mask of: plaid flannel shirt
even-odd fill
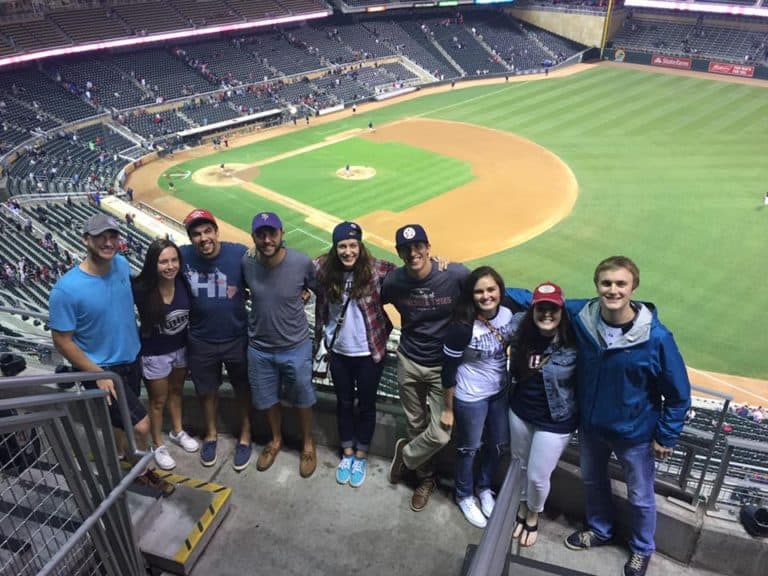
[[[361,299],[356,300],[357,305],[361,312],[364,320],[369,348],[373,360],[376,364],[386,356],[386,343],[393,326],[383,307],[381,300],[381,289],[385,276],[390,272],[395,270],[396,265],[387,261],[371,257],[372,273],[369,295]],[[321,256],[313,260],[318,282],[318,288],[316,296],[315,321],[315,341],[319,342],[329,318],[329,304],[323,285],[322,266],[326,256]]]

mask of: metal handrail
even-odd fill
[[[92,530],[102,534],[106,526],[121,526],[118,530],[123,536],[128,535],[129,542],[121,538],[129,555],[125,559],[130,565],[122,567],[126,574],[140,575],[142,568],[142,562],[137,543],[130,529],[130,521],[126,512],[117,508],[117,518],[122,518],[117,525],[107,515],[115,505],[124,504],[124,494],[133,482],[146,468],[153,456],[151,452],[137,450],[122,378],[114,372],[79,372],[11,377],[0,380],[0,391],[36,388],[33,394],[0,399],[0,409],[37,409],[30,412],[4,418],[0,422],[0,429],[4,431],[16,427],[48,421],[56,424],[64,414],[63,406],[108,398],[108,392],[100,389],[92,389],[69,391],[53,390],[49,393],[39,390],[46,386],[101,379],[110,379],[114,384],[118,397],[112,400],[116,402],[130,452],[137,460],[131,469],[117,483],[113,485],[95,507],[88,507],[89,513],[77,529],[48,560],[37,574],[44,575],[60,573],[62,563]],[[88,482],[78,474],[69,472],[69,481],[79,483],[71,486],[73,492],[84,496],[88,491]],[[106,456],[116,460],[113,443],[112,450],[107,449]],[[102,405],[104,411],[103,422],[107,423],[106,406]],[[102,466],[100,475],[108,476]],[[65,430],[59,423],[53,427]],[[71,427],[66,436],[72,437]],[[87,413],[89,404],[84,404]],[[78,457],[82,463],[83,454]],[[111,484],[107,481],[106,489]]]

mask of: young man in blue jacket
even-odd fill
[[[567,536],[566,546],[576,551],[610,543],[615,533],[611,486],[608,471],[610,455],[615,454],[624,471],[631,513],[629,546],[631,555],[624,567],[624,576],[644,576],[655,547],[656,512],[654,487],[655,475],[654,458],[665,459],[670,455],[683,427],[685,413],[690,406],[690,385],[685,366],[671,332],[659,321],[654,305],[631,300],[640,280],[639,270],[631,258],[614,256],[601,261],[593,274],[598,297],[590,300],[569,300],[566,304],[577,339],[577,399],[580,415],[580,464],[586,495],[586,529]],[[519,300],[520,291],[510,290],[507,294]]]

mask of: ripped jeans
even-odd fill
[[[474,469],[475,455],[480,452],[480,472],[476,485],[477,493],[491,488],[492,481],[499,464],[501,456],[509,444],[509,432],[507,415],[508,401],[505,389],[494,396],[473,402],[467,402],[454,398],[454,439],[457,450],[455,465],[455,497],[457,501],[475,494]]]

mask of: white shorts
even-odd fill
[[[141,356],[142,374],[146,380],[156,380],[165,378],[169,376],[174,368],[187,368],[187,350],[185,346],[175,351],[166,354],[154,356]]]

